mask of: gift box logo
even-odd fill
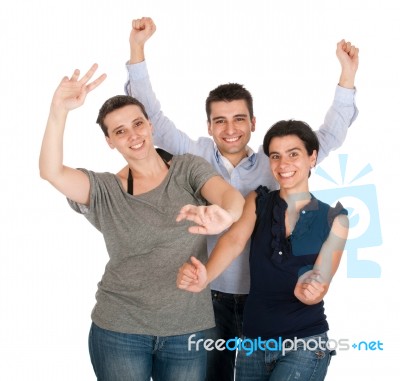
[[[351,185],[372,171],[372,167],[369,163],[355,176],[349,181],[345,181],[348,158],[347,154],[338,154],[341,176],[341,184],[333,179],[322,167],[316,167],[315,174],[336,185],[336,188],[320,190],[312,192],[317,198],[333,206],[339,201],[349,212],[349,220],[350,226],[348,238],[346,243],[347,259],[347,274],[349,278],[379,278],[381,275],[381,268],[377,261],[359,259],[360,249],[375,247],[382,244],[382,238],[379,215],[378,202],[376,188],[374,184],[357,185]]]

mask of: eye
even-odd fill
[[[124,133],[124,130],[122,129],[119,130],[114,133],[117,135],[119,135]]]
[[[275,154],[271,154],[273,155],[270,155],[270,159],[272,160],[276,160],[279,159],[279,155]]]
[[[136,127],[141,127],[139,126],[143,125],[143,121],[138,121],[133,125]]]
[[[298,156],[298,152],[294,152],[296,151],[290,153],[290,157],[297,157]]]
[[[221,124],[225,123],[225,121],[221,119],[220,120],[216,120],[215,123],[217,124]]]

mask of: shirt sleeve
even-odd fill
[[[83,215],[95,228],[101,231],[101,225],[98,217],[96,205],[97,203],[96,201],[99,193],[99,189],[100,189],[98,180],[97,175],[95,172],[87,170],[82,168],[77,168],[86,174],[89,178],[90,184],[90,200],[88,206],[83,204],[78,203],[68,198],[67,197],[67,201],[71,208],[76,212]]]
[[[151,122],[154,128],[154,144],[159,147],[175,155],[190,153],[195,155],[204,156],[205,152],[213,148],[213,139],[203,137],[197,140],[193,140],[185,133],[178,129],[175,125],[161,110],[161,105],[156,96],[153,90],[145,61],[135,64],[126,64],[128,74],[128,78],[125,84],[125,93],[132,96],[137,99],[143,104]]]
[[[348,129],[358,116],[358,110],[355,103],[356,89],[349,89],[337,86],[336,89],[333,103],[326,114],[323,125],[320,128],[316,133],[319,140],[320,146],[318,157],[318,164],[329,155],[330,151],[337,149],[342,145],[346,137]]]
[[[218,176],[222,178],[215,170],[209,162],[202,158],[194,155],[187,155],[187,159],[189,166],[189,179],[190,185],[194,191],[195,196],[202,199],[204,198],[201,195],[201,190],[204,184],[210,179],[215,176]]]

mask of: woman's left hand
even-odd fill
[[[315,270],[310,270],[302,275],[299,279],[295,287],[294,294],[302,303],[310,305],[319,303],[323,298],[328,291],[329,285],[327,282],[324,282],[319,271]]]

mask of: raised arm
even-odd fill
[[[177,278],[177,284],[178,288],[193,292],[200,292],[212,281],[220,275],[229,265],[234,259],[242,253],[247,242],[251,236],[256,222],[256,215],[255,206],[256,192],[251,192],[246,198],[242,214],[239,220],[232,225],[229,230],[220,237],[209,258],[208,262],[205,266],[195,258],[191,258],[191,264],[186,263],[180,268]]]
[[[94,89],[104,81],[106,75],[104,74],[92,82],[89,82],[98,67],[95,63],[86,74],[79,80],[80,71],[76,69],[70,78],[64,77],[57,88],[54,94],[51,105],[48,120],[43,139],[42,144],[39,161],[40,176],[51,183],[59,191],[72,200],[82,204],[89,204],[89,196],[90,186],[88,177],[81,171],[65,166],[63,162],[63,140],[66,121],[69,112],[83,104],[88,93]]]
[[[151,84],[145,60],[144,47],[147,42],[156,30],[156,26],[151,18],[143,17],[143,18],[132,21],[132,29],[130,35],[130,59],[127,65],[128,76],[128,80],[125,85],[125,93],[138,99],[145,107],[154,128],[154,144],[159,147],[173,154],[178,154],[191,153],[204,157],[203,152],[205,146],[213,145],[212,139],[202,138],[202,142],[195,141],[182,131],[178,130],[173,122],[163,114],[160,103],[157,99]]]
[[[342,40],[337,43],[336,52],[337,57],[341,66],[341,72],[333,103],[325,116],[324,123],[316,133],[320,143],[320,148],[318,158],[318,163],[328,156],[331,151],[340,147],[343,143],[347,134],[347,130],[354,121],[358,114],[358,110],[355,104],[355,92],[354,83],[359,61],[358,56],[359,49],[346,40]]]
[[[312,270],[308,271],[299,278],[294,291],[295,296],[302,302],[310,305],[320,303],[328,291],[330,283],[338,268],[345,245],[348,234],[349,223],[347,215],[339,215],[334,219],[329,236],[323,245]]]

